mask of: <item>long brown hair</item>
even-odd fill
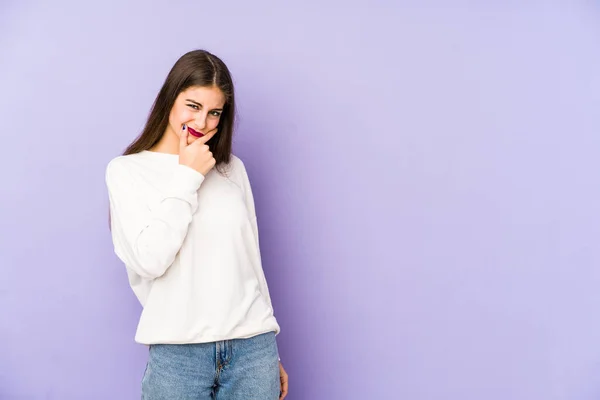
[[[215,159],[217,168],[221,173],[226,172],[220,168],[229,163],[231,156],[233,131],[235,119],[235,105],[234,88],[230,72],[225,64],[221,59],[205,50],[193,50],[181,56],[171,69],[164,83],[155,100],[145,125],[141,133],[125,150],[123,155],[135,154],[152,148],[161,138],[167,129],[170,112],[178,95],[187,89],[193,86],[209,87],[216,86],[222,91],[225,97],[225,103],[218,127],[218,131],[208,143],[210,151]],[[109,230],[111,225],[111,216],[109,211]]]
[[[235,107],[234,88],[230,72],[224,62],[216,56],[205,50],[193,50],[181,56],[171,69],[164,83],[155,100],[146,123],[140,135],[126,148],[123,155],[138,153],[151,148],[158,143],[167,128],[170,112],[178,95],[187,89],[193,86],[210,87],[214,86],[219,88],[225,96],[225,103],[218,127],[218,131],[208,143],[209,147],[218,166],[229,163],[232,149],[232,141],[235,113]]]

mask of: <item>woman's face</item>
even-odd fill
[[[193,86],[180,93],[174,103],[169,116],[169,126],[171,131],[176,134],[178,139],[181,134],[184,125],[188,126],[188,144],[193,142],[199,137],[207,135],[211,138],[216,133],[216,129],[219,123],[225,102],[225,96],[219,88],[213,86],[209,87]]]

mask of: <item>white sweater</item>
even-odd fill
[[[275,318],[261,262],[256,216],[250,183],[243,162],[233,155],[224,176],[214,168],[205,176],[190,168],[179,164],[177,155],[147,151],[135,154],[116,157],[106,167],[106,181],[110,202],[112,238],[116,255],[125,263],[130,285],[143,307],[135,338],[136,342],[144,344],[169,344],[198,343],[249,337],[271,331],[279,332],[280,328]]]

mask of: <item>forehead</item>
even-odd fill
[[[179,97],[184,100],[188,99],[200,103],[205,107],[212,108],[222,108],[225,103],[225,97],[221,90],[214,86],[209,87],[193,86],[180,93]]]

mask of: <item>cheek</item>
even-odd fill
[[[176,125],[181,125],[188,122],[194,118],[193,112],[186,108],[173,108],[170,115],[170,120],[171,124]]]
[[[220,119],[221,118],[211,118],[209,121],[209,129],[207,130],[211,130],[215,129],[218,126]]]

